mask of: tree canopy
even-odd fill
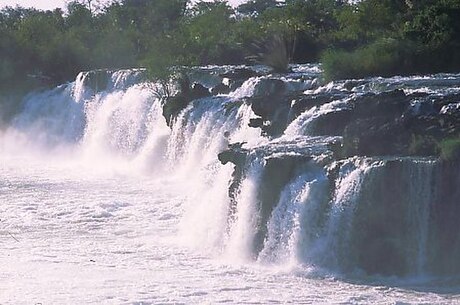
[[[96,0],[81,0],[69,2],[66,11],[59,9],[51,11],[7,7],[0,10],[0,88],[8,88],[27,81],[32,77],[46,83],[54,84],[72,80],[80,70],[103,68],[111,69],[146,66],[154,77],[164,76],[166,69],[171,66],[248,63],[261,50],[260,46],[265,44],[264,52],[271,52],[282,47],[289,59],[298,62],[322,61],[331,78],[362,75],[460,70],[460,58],[457,51],[460,41],[460,0],[363,0],[359,1],[331,0],[250,0],[234,9],[225,0],[193,3],[187,0],[121,0],[102,5]]]

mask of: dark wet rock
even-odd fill
[[[370,82],[367,80],[346,80],[344,84],[344,88],[350,91],[355,88],[358,87],[363,86],[368,84]]]
[[[370,156],[387,155],[396,155],[405,153],[407,149],[406,145],[410,139],[410,133],[404,127],[405,125],[400,120],[390,121],[384,117],[373,117],[369,118],[353,120],[345,129],[344,136],[344,144],[345,154],[349,156],[354,155]]]
[[[390,164],[386,164],[374,184],[363,185],[358,200],[353,226],[350,233],[351,238],[349,248],[353,267],[357,267],[369,274],[378,274],[388,276],[392,275],[403,276],[410,273],[410,264],[406,261],[413,256],[405,251],[404,243],[409,244],[406,240],[407,236],[401,235],[408,228],[406,215],[411,211],[406,211],[409,206],[400,204],[407,193],[407,185],[401,182],[397,175],[401,175],[401,165],[399,161]]]
[[[439,104],[438,104],[433,101],[427,100],[422,100],[416,99],[411,101],[411,106],[406,112],[403,116],[419,116],[436,115],[438,114],[441,108]]]
[[[353,223],[350,227],[348,243],[345,248],[346,254],[342,257],[341,266],[348,271],[358,268],[369,274],[391,276],[406,276],[421,273],[435,275],[458,275],[460,271],[460,264],[458,260],[460,253],[460,243],[458,215],[460,215],[460,206],[457,201],[460,196],[460,162],[440,162],[428,163],[427,159],[398,158],[385,161],[375,174],[368,177],[363,183],[355,204]],[[426,243],[415,237],[423,235],[422,229],[427,230]],[[425,181],[431,181],[428,191],[419,185]],[[425,219],[422,213],[426,213]]]
[[[21,102],[26,94],[27,93],[21,93],[17,92],[11,93],[1,92],[0,97],[0,130],[5,127],[9,125],[11,120],[18,114],[22,107]]]
[[[172,122],[180,113],[184,109],[194,100],[211,96],[209,89],[198,83],[190,84],[190,80],[188,76],[183,75],[177,80],[177,84],[179,88],[178,92],[173,96],[168,96],[164,98],[163,105],[163,115],[167,123],[170,128]]]
[[[166,96],[163,101],[163,110],[162,112],[167,124],[170,128],[173,121],[179,114],[183,109],[185,109],[190,102],[191,90],[190,80],[188,76],[184,74],[185,75],[181,75],[177,81],[177,85],[179,90],[174,96]]]
[[[338,136],[343,135],[345,128],[349,125],[352,118],[353,114],[352,110],[347,109],[338,111],[329,113],[331,114],[321,116],[316,119],[312,127],[312,132],[316,135],[336,135]]]
[[[212,95],[221,94],[227,94],[235,90],[240,87],[244,82],[250,78],[260,76],[260,74],[250,69],[244,68],[238,68],[228,72],[220,74],[219,77],[221,78],[222,82],[214,87],[212,90]]]
[[[285,97],[281,96],[269,96],[265,97],[257,97],[251,98],[247,100],[251,105],[251,107],[254,113],[255,114],[265,119],[264,120],[273,122],[278,119],[286,119],[290,111],[290,97],[288,96]]]
[[[368,156],[391,155],[409,155],[413,153],[410,148],[415,138],[419,137],[427,139],[433,139],[435,143],[449,136],[455,136],[460,134],[460,117],[439,115],[433,115],[431,116],[404,116],[393,118],[390,116],[379,116],[353,120],[345,129],[344,136],[344,140],[345,150],[347,155],[364,155]],[[427,150],[420,150],[417,155],[430,155],[434,152],[433,147],[427,146]]]
[[[433,97],[433,100],[442,107],[443,106],[453,103],[459,103],[460,101],[460,93],[454,93],[456,94],[452,94],[441,96],[439,96]]]
[[[218,154],[218,160],[224,165],[230,162],[237,166],[241,167],[245,165],[246,159],[249,152],[249,151],[241,147],[243,145],[240,145],[230,144],[228,149]]]
[[[458,259],[460,255],[460,224],[459,220],[460,210],[460,206],[459,202],[460,194],[460,159],[453,161],[445,161],[439,162],[435,173],[437,177],[436,183],[433,187],[437,190],[435,202],[431,205],[430,218],[431,226],[432,230],[428,242],[429,246],[428,251],[428,260],[427,265],[430,266],[429,271],[431,274],[456,275],[460,274],[460,263]]]
[[[84,81],[84,85],[92,89],[95,93],[107,90],[110,82],[113,71],[105,70],[106,69],[102,69],[98,70],[94,70],[87,72],[86,71],[86,76]]]
[[[272,137],[281,135],[287,126],[290,112],[290,98],[277,95],[271,96],[258,96],[247,99],[246,102],[250,103],[253,111],[259,117],[250,123],[250,127],[260,127],[264,134]]]
[[[246,101],[242,100],[238,100],[240,101],[235,101],[228,103],[224,104],[223,108],[225,109],[225,113],[228,115],[233,111],[236,109],[237,109]]]
[[[228,86],[222,83],[220,83],[211,89],[211,93],[212,95],[227,94],[231,92],[231,88]]]
[[[268,96],[268,97],[263,96],[261,97],[257,97],[249,98],[248,101],[251,105],[251,107],[254,113],[255,114],[263,118],[269,119],[272,116],[276,113],[279,112],[279,108],[283,107],[284,108],[286,107],[285,103],[281,102],[278,98]]]
[[[189,103],[189,100],[183,95],[179,94],[174,96],[168,97],[166,98],[163,104],[163,115],[166,121],[167,125],[171,127],[171,124],[173,120],[177,117],[182,110],[186,108]]]
[[[245,177],[247,168],[246,163],[249,153],[250,152],[242,147],[242,143],[235,143],[229,145],[228,149],[218,154],[218,160],[224,165],[231,162],[234,166],[228,190],[228,196],[230,200],[229,215],[228,219],[231,224],[236,214],[237,202],[237,198],[242,181]]]
[[[312,95],[306,95],[302,93],[302,94],[296,96],[292,98],[291,103],[291,113],[294,118],[313,107],[317,107],[330,102],[344,98],[346,96],[343,94],[338,95],[336,94],[323,93]]]
[[[261,118],[252,118],[249,123],[249,127],[255,128],[259,128],[263,127],[264,123],[264,120]]]
[[[351,102],[353,109],[354,118],[365,118],[377,116],[387,116],[395,118],[402,114],[410,105],[410,101],[402,90],[394,90],[394,91],[379,93],[381,94],[375,94],[371,93],[354,99]]]
[[[189,95],[188,99],[193,100],[207,97],[211,96],[209,89],[198,83],[193,83],[190,89]]]
[[[258,230],[255,237],[254,248],[254,253],[259,253],[262,249],[267,232],[267,226],[269,218],[280,199],[281,193],[286,184],[302,172],[302,166],[312,159],[310,156],[296,155],[290,155],[288,154],[280,157],[270,157],[266,159],[266,163],[259,185],[257,198],[259,203],[259,221]]]
[[[272,96],[283,96],[286,92],[286,83],[279,79],[266,78],[268,79],[261,79],[257,84],[254,90],[254,96],[265,96],[263,97]]]
[[[389,155],[409,155],[415,153],[419,155],[431,155],[436,152],[436,147],[425,145],[426,149],[417,149],[413,152],[413,147],[417,144],[415,140],[421,139],[425,141],[432,139],[433,144],[448,136],[460,134],[460,115],[446,114],[441,113],[442,105],[446,104],[448,99],[444,97],[427,97],[411,100],[411,96],[406,95],[400,89],[379,94],[369,94],[352,100],[353,114],[349,124],[344,128],[344,147],[347,155],[364,155],[368,156]],[[420,104],[414,106],[415,102]]]
[[[230,91],[234,91],[243,85],[244,81],[243,80],[240,80],[236,81],[230,81],[228,87],[229,85]]]
[[[343,140],[344,139],[341,138],[333,140],[328,144],[328,151],[329,149],[332,153],[331,157],[327,159],[326,158],[322,164],[323,167],[327,167],[332,161],[339,160],[344,158],[343,145]]]
[[[281,135],[287,126],[289,121],[292,98],[287,92],[286,84],[282,80],[276,79],[262,79],[256,86],[253,97],[248,98],[246,102],[250,104],[254,113],[262,119],[257,120],[257,125],[251,125],[249,126],[260,127],[265,135],[272,137],[275,137]]]

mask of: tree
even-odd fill
[[[275,8],[278,4],[278,0],[250,0],[250,1],[240,4],[237,8],[237,12],[245,16],[248,16],[253,18],[261,15],[266,10]]]
[[[187,51],[195,55],[197,64],[208,64],[212,62],[219,62],[225,49],[230,48],[233,42],[231,33],[235,20],[233,17],[233,11],[226,1],[216,1],[212,2],[198,2],[188,13],[181,24],[179,31],[182,33],[178,36],[184,38],[183,44],[187,47]]]

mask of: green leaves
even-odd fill
[[[404,73],[460,69],[460,54],[449,50],[457,50],[460,44],[460,0],[364,0],[352,2],[341,0],[251,0],[241,5],[235,10],[225,1],[220,0],[192,3],[188,0],[125,0],[115,1],[102,7],[97,0],[77,0],[69,3],[67,14],[59,9],[47,12],[21,8],[6,8],[0,11],[0,79],[7,81],[0,85],[8,87],[8,83],[26,79],[28,75],[43,75],[58,83],[72,79],[78,71],[99,68],[120,68],[145,66],[153,78],[166,79],[171,73],[171,67],[214,64],[238,64],[246,62],[246,58],[260,54],[257,61],[277,67],[275,70],[283,71],[291,59],[297,62],[318,61],[321,52],[328,50],[322,58],[327,72],[332,78],[373,74]],[[259,44],[258,48],[253,48],[254,43]]]

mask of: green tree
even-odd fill
[[[240,14],[254,18],[260,15],[267,10],[270,9],[276,8],[278,5],[278,1],[274,0],[250,0],[250,1],[240,4],[237,8],[237,12]]]

